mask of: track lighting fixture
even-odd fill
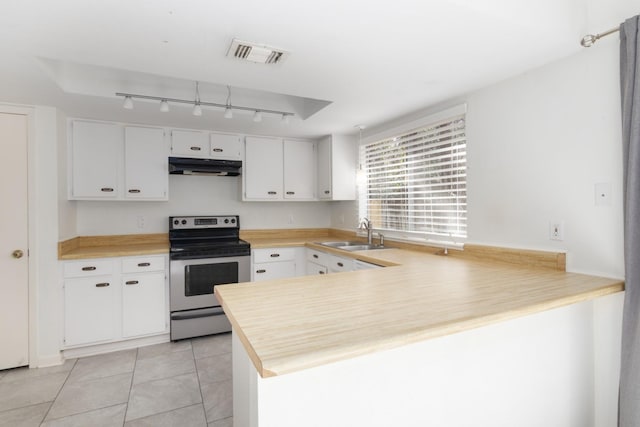
[[[234,110],[253,112],[253,121],[261,123],[263,114],[267,114],[280,116],[282,123],[289,123],[289,118],[295,115],[291,112],[264,109],[252,107],[231,105],[231,87],[227,86],[228,95],[225,104],[201,101],[199,93],[199,82],[196,81],[196,91],[194,100],[188,100],[127,93],[117,93],[114,95],[124,97],[123,108],[128,109],[133,109],[133,98],[160,101],[160,112],[168,112],[170,109],[170,103],[179,104],[188,104],[193,106],[192,113],[195,116],[202,116],[203,113],[202,106],[213,107],[224,110],[223,117],[229,119],[233,118],[233,114]]]

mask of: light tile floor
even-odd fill
[[[77,426],[108,427],[179,426],[232,427],[231,334],[221,334],[213,336],[162,344],[66,361],[64,365],[38,369],[22,368],[0,371],[0,426],[23,427],[58,427]]]

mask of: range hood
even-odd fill
[[[169,157],[169,174],[196,175],[227,176],[237,176],[241,174],[240,170],[242,166],[242,161],[236,160],[199,159],[193,158]]]

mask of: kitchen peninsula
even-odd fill
[[[370,270],[233,285],[218,286],[215,290],[233,326],[234,425],[243,427],[330,426],[540,426],[573,426],[596,425],[615,409],[617,382],[615,378],[623,283],[619,280],[569,273],[556,269],[479,260],[452,255],[440,256],[422,252],[394,248],[350,253],[352,257],[390,267]]]

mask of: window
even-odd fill
[[[402,232],[410,237],[412,233],[437,236],[441,240],[466,237],[466,148],[465,115],[461,114],[388,138],[360,146],[360,161],[363,175],[360,181],[360,216],[370,218],[375,229]]]

